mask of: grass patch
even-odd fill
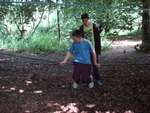
[[[45,31],[43,29],[39,28],[32,37],[28,38],[22,38],[15,36],[9,36],[0,38],[0,48],[3,49],[16,52],[29,52],[34,53],[53,52],[57,52],[66,51],[71,43],[70,40],[69,36],[66,36],[66,34],[62,35],[61,40],[60,42],[57,35],[57,31],[56,33],[55,30]],[[102,50],[106,50],[110,48],[109,41],[107,39],[103,38],[102,41]]]
[[[44,52],[55,51],[63,51],[67,49],[69,45],[68,40],[64,40],[60,43],[57,37],[58,36],[53,33],[49,32],[48,33],[36,32],[38,33],[34,33],[36,34],[34,35],[29,39],[21,39],[18,37],[12,37],[10,36],[6,38],[1,38],[0,41],[0,48],[3,49],[9,50],[17,52],[21,52],[26,51],[36,53]]]

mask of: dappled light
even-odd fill
[[[122,43],[114,42],[113,45],[120,44],[119,48],[113,48],[105,53],[105,51],[101,57],[101,61],[102,67],[100,68],[102,75],[105,84],[99,88],[98,86],[93,89],[88,89],[87,85],[80,86],[79,89],[75,90],[71,88],[72,78],[71,80],[72,69],[72,65],[66,65],[62,67],[58,65],[47,65],[47,63],[44,63],[39,60],[39,55],[36,56],[38,60],[32,59],[28,59],[34,56],[28,54],[22,55],[25,57],[21,57],[18,53],[15,57],[7,55],[4,56],[9,59],[13,59],[13,61],[6,61],[0,63],[0,94],[1,98],[0,103],[0,112],[12,110],[15,113],[19,109],[15,106],[20,106],[20,111],[17,113],[80,113],[126,113],[146,113],[149,107],[149,89],[148,91],[149,83],[149,73],[150,67],[148,64],[149,60],[149,54],[140,54],[136,53],[134,49],[131,49],[137,41],[133,40],[134,44],[129,40],[128,50],[121,43],[127,44],[128,41],[122,42]],[[53,60],[61,59],[64,54],[52,53],[47,55],[45,59],[55,59]],[[122,54],[125,48],[127,51],[126,54]],[[1,53],[0,57],[4,57]],[[36,64],[32,63],[36,61]]]
[[[87,104],[86,107],[91,108],[95,107],[97,105],[93,104]]]
[[[35,94],[42,94],[44,92],[41,90],[36,90],[32,92]]]
[[[134,111],[128,110],[123,113],[134,113]]]
[[[15,87],[11,87],[10,89],[11,91],[15,91],[17,89]]]
[[[139,40],[120,40],[116,41],[113,45],[113,47],[130,47],[130,48],[137,45],[137,44],[141,44],[143,42]]]
[[[31,111],[27,110],[25,110],[25,113],[31,113]]]
[[[150,0],[0,0],[0,113],[150,113],[150,53]]]
[[[19,89],[19,93],[24,93],[24,90],[23,89]]]
[[[9,59],[5,58],[7,59],[0,59],[0,62],[7,61],[11,60]]]
[[[13,59],[13,61],[6,61],[0,63],[0,94],[1,98],[0,103],[0,112],[12,110],[14,113],[18,110],[17,106],[21,107],[19,113],[68,113],[106,113],[146,113],[148,109],[149,103],[149,89],[148,91],[149,83],[149,71],[150,67],[148,64],[149,60],[149,54],[140,54],[136,53],[133,49],[127,49],[126,55],[121,52],[126,48],[120,44],[119,48],[113,48],[113,49],[103,53],[101,57],[101,63],[106,65],[100,68],[102,75],[105,84],[99,88],[98,86],[93,89],[88,89],[87,85],[80,85],[79,89],[75,90],[71,88],[72,78],[71,80],[72,69],[71,65],[66,65],[60,68],[60,65],[47,65],[47,63],[44,63],[39,60],[29,59],[33,55],[22,55],[25,57],[22,57],[19,54],[15,55],[20,57],[14,57],[7,55],[7,58]],[[51,59],[61,59],[64,54],[53,53],[47,55],[46,58]],[[128,43],[132,46],[127,48],[133,47],[132,43]],[[0,54],[0,58],[4,56]],[[125,41],[126,44],[129,41]],[[114,42],[114,46],[117,42]],[[39,55],[35,56],[39,58]],[[36,61],[36,64],[32,63]],[[17,70],[14,73],[14,69]],[[142,60],[143,56],[145,58]]]
[[[52,102],[51,102],[46,105],[50,108],[48,109],[53,109],[53,107],[55,107],[60,110],[55,110],[51,112],[58,113],[63,113],[61,112],[70,113],[80,113],[78,112],[83,113],[90,113],[87,111],[83,110],[78,107],[78,103],[67,103],[67,105],[62,105],[58,103]],[[102,110],[98,110],[100,111],[95,110],[91,112],[94,113],[118,113],[117,109],[116,111],[114,110],[104,110],[106,111]],[[134,111],[130,110],[125,110],[121,113],[136,113]],[[89,108],[91,109],[93,109],[91,108],[96,106],[93,104],[94,105],[90,104],[92,105],[88,105],[85,107],[93,106],[91,107]]]
[[[27,86],[33,83],[31,82],[33,81],[28,80],[25,81]]]

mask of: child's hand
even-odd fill
[[[61,63],[60,61],[60,65],[63,65],[67,63],[66,61],[62,61]]]

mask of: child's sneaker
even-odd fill
[[[78,85],[75,81],[72,86],[75,90],[76,89],[78,88]]]
[[[88,86],[90,89],[94,88],[94,82],[90,82],[88,85]]]

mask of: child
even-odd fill
[[[70,48],[66,55],[64,60],[61,62],[60,63],[61,65],[66,64],[71,55],[75,56],[74,57],[74,62],[73,60],[74,65],[73,76],[73,88],[78,88],[78,85],[80,82],[87,83],[89,88],[93,88],[94,87],[94,83],[91,79],[91,76],[90,78],[92,68],[91,63],[91,53],[93,58],[94,64],[94,65],[98,67],[101,66],[97,63],[96,58],[97,60],[96,55],[94,48],[93,48],[91,43],[89,43],[91,42],[87,40],[83,38],[82,39],[82,34],[80,30],[76,30],[74,31],[73,31],[71,35],[73,40],[72,46]]]

